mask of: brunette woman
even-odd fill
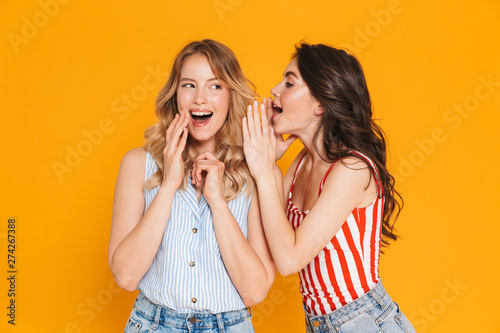
[[[246,158],[252,175],[256,181],[264,228],[274,260],[281,274],[288,275],[299,272],[308,332],[414,332],[412,325],[385,290],[379,275],[379,259],[381,246],[396,238],[393,228],[393,222],[399,211],[398,195],[394,187],[394,179],[386,168],[386,144],[383,131],[373,120],[371,102],[362,68],[356,58],[342,50],[319,44],[313,45],[302,43],[296,47],[296,52],[285,70],[281,82],[271,90],[274,99],[264,100],[259,112],[257,103],[249,107],[247,118],[243,120]],[[283,179],[275,162],[298,136],[305,148],[297,155]],[[284,142],[281,134],[291,134]]]

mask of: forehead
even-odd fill
[[[286,77],[290,76],[294,76],[298,79],[301,79],[301,76],[298,67],[296,58],[293,58],[289,63],[285,69],[283,73],[283,76]]]
[[[181,66],[181,77],[188,76],[193,78],[204,77],[209,77],[213,79],[214,75],[206,56],[202,54],[195,54],[189,56],[185,58]]]

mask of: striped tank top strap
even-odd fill
[[[331,170],[338,160],[337,160],[332,163],[332,164],[325,174],[325,175],[321,181],[320,184],[318,191],[318,197],[321,193],[322,189],[327,177],[329,174]]]
[[[377,190],[379,195],[383,192],[382,189],[381,181],[378,172],[378,170],[375,164],[370,158],[363,154],[356,151],[351,151],[351,153],[352,153],[366,161],[371,168],[372,172],[372,173],[375,177],[377,186]],[[333,163],[326,173],[321,182],[319,187],[318,196],[321,194],[322,188],[326,180],[326,179],[332,168],[338,160],[333,162]]]
[[[367,162],[370,166],[372,170],[372,172],[376,180],[377,188],[379,196],[383,193],[383,189],[381,180],[379,174],[378,170],[374,162],[367,156],[361,153],[356,151],[351,152],[360,157]]]

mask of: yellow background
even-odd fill
[[[381,275],[388,291],[420,332],[499,332],[500,229],[498,208],[500,182],[498,162],[500,89],[500,3],[496,0],[465,1],[393,0],[353,1],[264,1],[260,0],[136,1],[31,0],[2,2],[0,9],[1,202],[0,207],[0,332],[122,332],[136,294],[118,290],[107,266],[107,255],[114,187],[121,157],[131,148],[142,145],[144,129],[155,122],[153,101],[160,87],[159,78],[168,71],[174,55],[187,40],[211,37],[228,45],[236,53],[247,76],[256,84],[262,97],[279,81],[295,44],[301,39],[352,48],[364,67],[377,118],[389,137],[391,170],[398,178],[397,186],[405,198],[405,208],[396,225],[402,238],[391,246],[381,260]],[[264,303],[253,308],[256,332],[304,332],[303,315],[296,277],[278,278]],[[17,245],[16,326],[8,325],[7,219],[17,218]],[[280,163],[284,170],[290,164],[293,153],[288,153]],[[57,174],[53,166],[67,166]],[[80,152],[79,160],[70,151]],[[292,146],[296,154],[300,144]]]

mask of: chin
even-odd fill
[[[279,126],[273,125],[273,131],[276,133],[274,134],[282,135],[286,134]]]

